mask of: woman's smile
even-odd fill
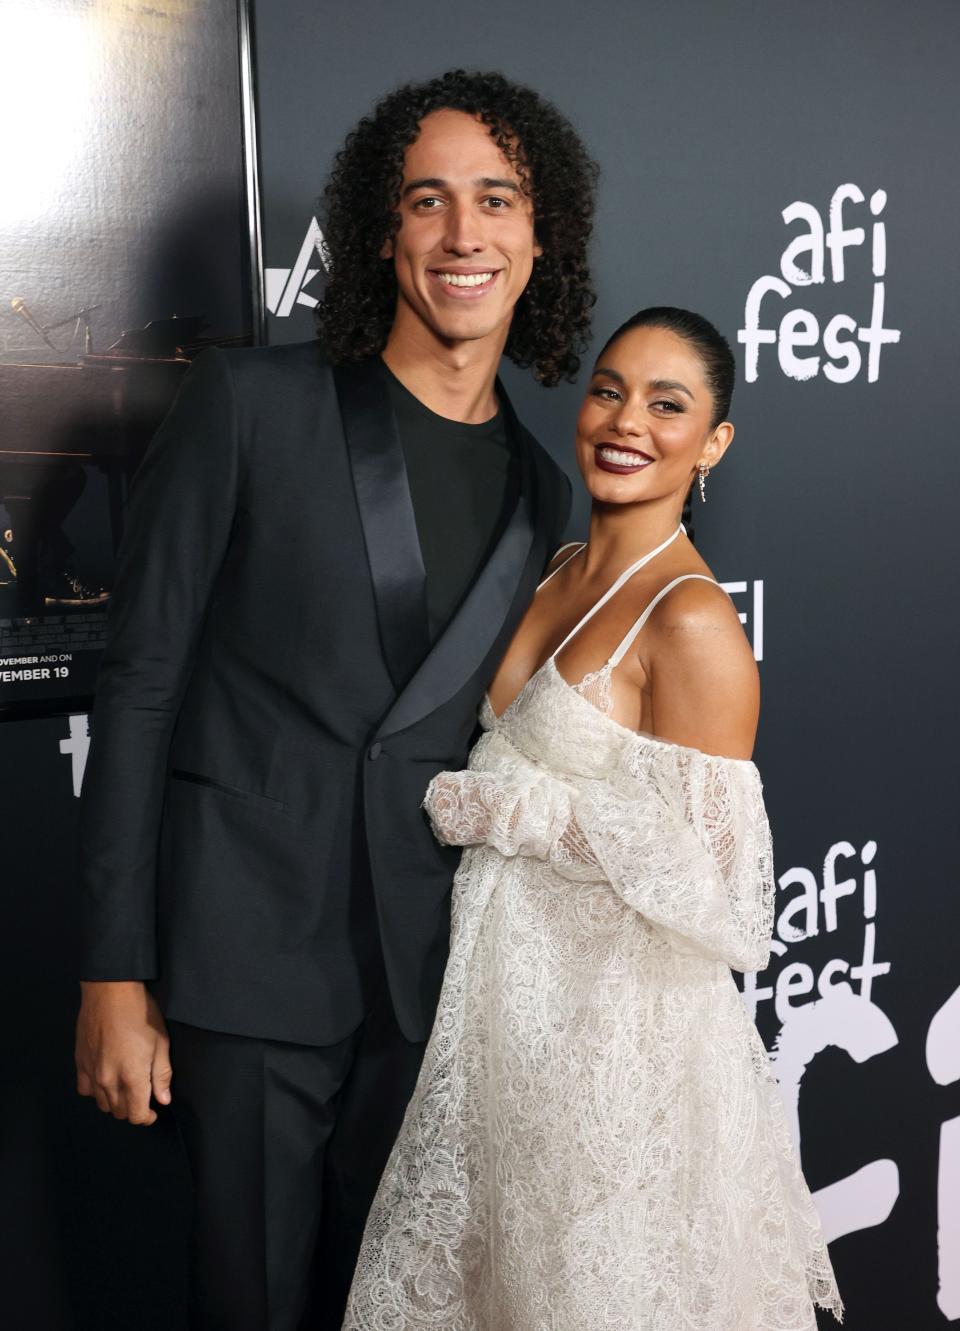
[[[636,473],[654,463],[655,459],[650,455],[642,451],[601,440],[595,447],[595,462],[599,469],[623,475]]]

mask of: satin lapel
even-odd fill
[[[429,651],[425,573],[402,449],[388,392],[375,361],[334,367],[333,372],[372,580],[384,657],[398,694],[402,691]]]
[[[497,388],[513,436],[521,450],[521,493],[517,504],[491,556],[441,637],[382,721],[377,734],[381,737],[406,729],[453,697],[480,667],[501,632],[519,594],[521,612],[527,606],[547,558],[548,524],[537,510],[537,494],[544,492],[538,477],[539,460],[531,439],[519,424],[501,384]]]

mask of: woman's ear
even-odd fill
[[[717,465],[732,442],[734,437],[735,431],[733,424],[725,420],[715,427],[702,453],[698,463],[711,468]]]
[[[384,242],[379,253],[380,259],[388,260],[394,258],[394,246],[393,237],[391,234]]]

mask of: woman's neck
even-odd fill
[[[592,506],[586,556],[582,574],[587,578],[606,570],[621,571],[668,539],[677,529],[681,518],[673,495],[644,504],[620,505],[596,503]]]

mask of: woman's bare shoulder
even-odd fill
[[[651,614],[649,663],[656,731],[664,738],[728,757],[749,758],[752,752],[759,711],[759,676],[753,652],[730,597],[717,584],[692,578],[672,589]]]

